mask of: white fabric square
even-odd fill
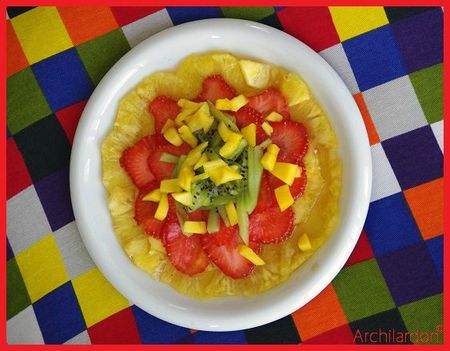
[[[31,305],[7,321],[7,344],[44,344],[43,337],[32,306]]]
[[[70,339],[63,344],[83,345],[87,345],[91,344],[91,341],[88,333],[86,330],[81,333]]]
[[[444,152],[444,148],[443,125],[443,120],[439,121],[432,124],[431,123],[431,127],[434,134],[436,138],[442,153]]]
[[[375,201],[380,199],[402,191],[396,177],[384,151],[381,143],[371,146],[372,162],[372,174],[373,178],[372,185],[371,201]]]

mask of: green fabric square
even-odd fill
[[[273,7],[221,7],[222,12],[225,17],[236,18],[257,21],[262,19],[271,15],[275,12]]]
[[[35,122],[50,114],[51,110],[30,68],[27,68],[11,76],[7,80],[7,125],[10,133],[15,134]]]
[[[21,274],[15,258],[12,258],[7,263],[7,319],[11,318],[17,314],[31,304],[31,302],[25,285]]]
[[[121,29],[120,28],[107,34],[79,45],[77,50],[90,77],[93,83],[97,85],[110,68],[127,52],[131,49]]]
[[[433,123],[443,119],[443,67],[441,63],[415,72],[410,74],[410,78],[425,115],[429,123]]]
[[[402,318],[408,330],[411,334],[412,341],[415,343],[424,344],[441,344],[443,341],[443,294],[437,295],[404,305],[399,308]]]
[[[340,302],[347,317],[350,322],[360,319],[391,309],[395,307],[392,297],[386,285],[378,265],[374,258],[348,267],[342,270],[333,281],[333,285],[339,298]]]

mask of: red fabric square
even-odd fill
[[[32,184],[31,178],[22,156],[13,138],[12,137],[7,140],[7,183],[7,200]]]
[[[328,331],[314,337],[310,339],[304,340],[303,341],[304,344],[354,344],[354,337],[350,326],[347,324]]]
[[[75,132],[80,118],[87,101],[83,99],[83,101],[77,103],[69,106],[55,113],[68,138],[70,143],[72,144]]]
[[[112,11],[117,21],[120,26],[124,26],[130,23],[149,15],[162,9],[162,7],[111,7],[111,11]]]
[[[137,327],[131,308],[127,308],[88,328],[88,333],[93,344],[142,344]]]
[[[345,265],[345,266],[349,266],[372,258],[373,257],[374,257],[373,251],[367,236],[364,230],[363,230],[357,243],[351,255],[347,261]]]
[[[316,51],[321,51],[340,42],[338,35],[335,28],[328,7],[288,7],[281,10],[277,13],[280,21],[285,31],[302,41]]]

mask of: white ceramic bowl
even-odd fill
[[[367,134],[359,111],[350,93],[335,71],[316,53],[298,40],[276,29],[254,22],[229,19],[214,19],[193,22],[170,28],[147,39],[121,58],[106,75],[95,90],[86,106],[78,126],[72,150],[70,173],[70,186],[74,213],[83,240],[93,260],[111,284],[131,302],[156,317],[178,325],[199,330],[224,331],[244,329],[265,324],[290,314],[311,300],[329,284],[343,266],[353,249],[359,236],[367,213],[371,189],[371,158]],[[132,264],[115,238],[107,205],[107,196],[101,180],[101,143],[113,124],[120,98],[146,76],[156,71],[172,69],[188,54],[209,50],[221,50],[248,57],[258,58],[286,68],[304,78],[330,118],[340,142],[340,155],[343,161],[344,172],[341,205],[341,221],[334,235],[282,285],[256,297],[249,298],[237,297],[219,298],[208,301],[200,301],[178,293],[169,286],[156,281]]]

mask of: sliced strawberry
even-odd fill
[[[239,245],[243,244],[242,240],[239,235],[237,227],[234,225],[233,230],[229,229],[222,233],[222,238],[218,239],[216,234],[208,234],[202,235],[201,241],[204,249],[208,256],[223,273],[232,278],[235,279],[243,278],[249,275],[256,266],[238,253],[237,249]],[[256,252],[260,252],[261,245],[253,242],[250,242],[249,246]],[[217,244],[226,238],[227,240],[224,244]]]
[[[275,122],[271,123],[273,130],[271,137],[270,137],[273,143],[280,147],[280,151],[278,155],[277,161],[295,163],[300,162],[306,153],[308,146],[308,142],[307,131],[303,124],[288,120],[280,122]]]
[[[208,100],[214,103],[217,99],[222,98],[226,98],[231,99],[237,95],[235,90],[224,80],[222,76],[218,75],[214,75],[206,78],[203,82],[202,87],[202,91],[199,96],[197,100],[204,101]]]
[[[248,106],[244,106],[235,113],[236,123],[240,129],[252,123],[256,124],[256,143],[258,144],[262,142],[268,138],[261,126],[264,121],[263,117],[259,112],[252,108]]]
[[[219,246],[224,245],[228,243],[233,241],[234,239],[235,234],[238,229],[237,225],[226,227],[223,221],[221,219],[220,221],[220,227],[219,231],[214,233],[208,234],[207,235],[212,244]]]
[[[292,196],[295,200],[301,196],[302,196],[305,190],[307,182],[307,177],[306,170],[302,162],[299,164],[302,168],[302,172],[301,177],[295,179],[293,183],[289,188]],[[270,186],[272,193],[276,188],[281,186],[285,184],[284,182],[270,174],[268,174],[268,178],[269,180]]]
[[[278,206],[272,206],[259,213],[253,212],[249,217],[249,237],[251,241],[265,244],[276,243],[286,240],[291,235],[294,224],[294,214],[292,208],[289,208],[282,212],[280,210]]]
[[[262,212],[268,208],[277,205],[275,197],[269,181],[269,177],[274,177],[266,171],[264,171],[263,174],[259,191],[257,205],[253,212],[258,213]]]
[[[153,152],[155,148],[155,144],[151,135],[143,138],[134,145],[126,149],[123,153],[120,159],[120,164],[126,171],[135,185],[140,189],[156,178],[148,165],[147,161],[149,157]]]
[[[248,106],[252,107],[259,112],[265,117],[272,112],[277,112],[281,114],[285,119],[290,117],[288,104],[287,104],[286,100],[279,90],[275,88],[271,87],[266,90],[260,94],[253,96],[249,98]]]
[[[149,106],[150,111],[153,115],[155,119],[155,126],[156,132],[160,132],[162,128],[168,119],[175,119],[180,111],[180,107],[178,106],[176,101],[172,99],[162,95],[160,95],[153,99]]]
[[[157,146],[148,159],[148,165],[157,180],[171,178],[176,165],[172,163],[166,162],[160,160],[161,156],[164,152],[172,154],[178,156],[182,155],[186,155],[190,150],[190,146],[184,142],[179,148],[169,143],[160,135],[155,137],[157,140]]]
[[[135,219],[138,224],[142,227],[147,234],[152,236],[156,238],[161,238],[161,230],[165,221],[160,221],[154,218],[158,203],[147,201],[141,199],[151,191],[159,187],[159,183],[157,181],[153,181],[150,183],[140,191],[136,199],[135,204]]]
[[[175,218],[168,218],[162,230],[162,239],[170,261],[177,270],[191,276],[204,271],[209,263],[209,258],[203,250],[200,237],[202,235],[193,235],[189,237],[183,235],[178,220]]]

